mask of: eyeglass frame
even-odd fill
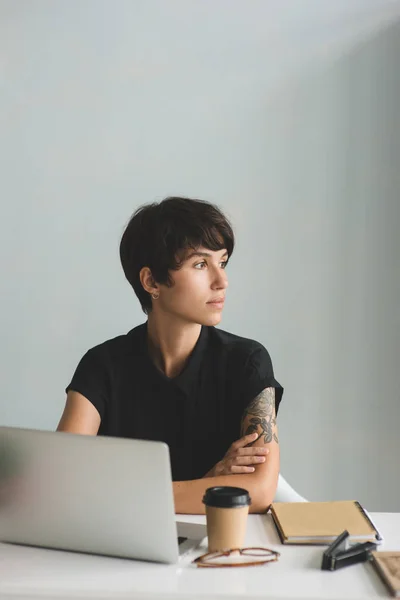
[[[191,561],[199,567],[207,568],[232,567],[244,567],[264,565],[270,562],[276,562],[280,556],[280,553],[271,549],[262,547],[251,547],[247,548],[234,548],[229,550],[225,550],[210,552],[208,552]],[[211,562],[206,562],[207,557],[220,558],[225,556],[229,556],[233,553],[238,551],[241,556],[252,556],[251,550],[260,550],[269,553],[265,556],[273,557],[266,560],[249,562],[231,563],[224,563],[214,564]],[[253,555],[257,557],[257,554]]]

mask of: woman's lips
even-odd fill
[[[224,300],[219,300],[221,301],[213,301],[206,303],[209,305],[215,308],[217,308],[222,309],[224,305]]]

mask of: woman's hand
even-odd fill
[[[255,471],[255,465],[265,462],[265,457],[270,452],[268,448],[261,446],[248,446],[256,441],[258,437],[258,433],[252,433],[241,438],[233,443],[229,448],[225,455],[204,477],[215,477],[223,475],[241,474],[246,473],[251,473]]]

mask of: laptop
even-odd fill
[[[174,564],[189,550],[197,545],[206,535],[205,526],[188,523],[177,524],[175,520],[169,450],[165,443],[159,442],[83,435],[6,427],[0,427],[0,541],[58,549]]]

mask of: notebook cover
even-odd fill
[[[400,597],[400,551],[371,551],[372,563],[376,570],[386,585],[393,596]]]
[[[291,539],[297,543],[318,543],[318,538],[334,538],[347,529],[352,538],[369,539],[376,541],[377,532],[357,501],[350,500],[348,501],[316,502],[282,503],[274,503],[271,508],[272,514],[280,536],[283,543],[290,543]]]

